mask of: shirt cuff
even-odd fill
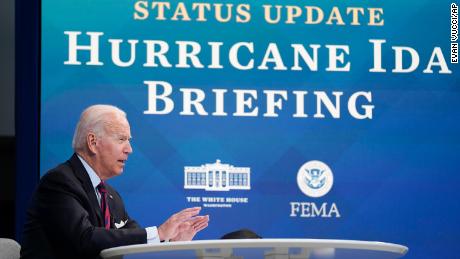
[[[157,227],[153,226],[155,227],[149,227],[145,228],[145,229],[147,233],[147,244],[158,243],[160,243],[160,240],[158,232]]]

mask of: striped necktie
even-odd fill
[[[97,186],[97,190],[98,190],[101,196],[101,204],[100,204],[104,217],[104,225],[106,229],[110,229],[110,214],[109,207],[107,203],[107,190],[103,181],[101,181],[101,183]]]

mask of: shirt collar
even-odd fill
[[[87,173],[90,178],[92,185],[94,189],[100,184],[101,180],[94,170],[91,167],[83,158],[78,155],[77,155],[86,170]]]

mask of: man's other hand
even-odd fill
[[[179,231],[177,235],[172,238],[172,241],[189,241],[193,239],[193,238],[196,234],[197,233],[202,230],[208,226],[209,219],[209,215],[205,215],[207,216],[197,216],[189,220],[182,223],[179,227]]]
[[[161,241],[165,240],[168,241],[177,236],[180,232],[179,227],[185,222],[193,221],[193,217],[199,214],[201,207],[191,207],[193,208],[188,208],[181,211],[173,215],[169,218],[161,225],[158,228],[158,233]],[[197,218],[199,217],[194,217]]]

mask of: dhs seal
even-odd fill
[[[297,183],[299,188],[305,195],[316,198],[321,197],[325,195],[329,192],[333,185],[333,175],[331,169],[325,163],[316,160],[312,160],[302,165],[298,172],[297,177]]]

